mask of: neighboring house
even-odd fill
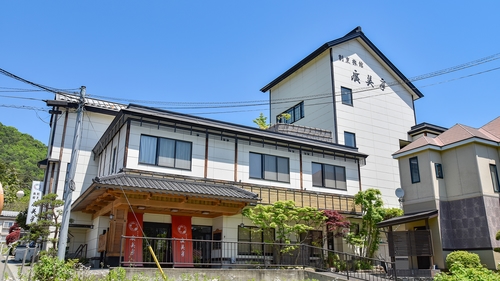
[[[176,232],[181,226],[189,238],[210,240],[217,234],[226,241],[262,241],[262,237],[247,236],[251,223],[240,215],[245,206],[259,204],[271,204],[279,200],[294,200],[298,206],[310,206],[320,209],[333,209],[345,214],[360,214],[353,203],[352,195],[360,190],[359,171],[367,156],[354,148],[325,141],[332,134],[323,130],[290,126],[295,135],[254,128],[136,105],[125,106],[86,98],[83,122],[84,126],[83,139],[79,154],[71,217],[74,221],[70,230],[72,235],[69,245],[69,252],[74,253],[80,244],[87,244],[87,257],[94,257],[104,248],[111,263],[116,262],[120,254],[120,237],[139,227],[149,236],[173,238],[178,237]],[[75,97],[56,95],[56,99],[46,103],[61,113],[53,116],[46,179],[45,193],[56,192],[61,196],[66,170],[70,155],[75,117],[74,107]],[[343,240],[329,237],[328,246],[342,251]],[[316,234],[321,239],[323,231]],[[109,242],[103,246],[104,238]],[[318,135],[325,136],[318,140]]]
[[[12,211],[8,211],[4,210],[1,212],[0,219],[0,225],[1,229],[0,238],[0,243],[5,243],[6,241],[6,237],[9,233],[9,228],[14,225],[16,218],[19,213],[20,212]]]
[[[428,268],[433,264],[444,269],[446,255],[455,250],[464,250],[476,253],[480,256],[481,262],[494,270],[500,261],[500,254],[493,251],[494,247],[500,247],[500,242],[495,240],[495,235],[500,229],[499,175],[500,161],[500,116],[492,121],[478,129],[459,124],[447,129],[429,124],[416,125],[410,132],[414,138],[411,143],[394,153],[394,158],[399,161],[401,177],[401,186],[404,191],[403,204],[405,216],[382,222],[381,227],[405,223],[408,230],[429,230],[431,234],[433,255],[410,258],[409,268]],[[424,248],[423,242],[419,247]]]
[[[270,119],[272,123],[288,123],[327,130],[333,132],[332,142],[358,148],[361,153],[369,154],[366,165],[360,168],[362,189],[375,188],[382,192],[384,202],[387,207],[399,207],[394,191],[400,186],[398,162],[392,158],[392,153],[400,148],[400,143],[408,140],[407,133],[415,123],[414,101],[422,97],[422,93],[415,87],[363,33],[359,26],[344,36],[326,43],[307,56],[261,89],[262,92],[269,92],[270,102]],[[292,115],[288,120],[282,117],[282,112]]]

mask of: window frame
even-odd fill
[[[434,163],[435,167],[435,174],[437,179],[443,179],[444,177],[442,166],[442,164],[440,163]]]
[[[304,101],[301,101],[301,102],[295,105],[284,111],[276,116],[276,123],[289,124],[295,123],[299,120],[303,119],[305,117],[304,106]],[[290,114],[290,119],[288,120],[281,118],[282,114],[284,114],[286,113]],[[300,109],[300,115],[298,118],[295,114],[296,109]]]
[[[13,221],[4,221],[2,225],[2,228],[4,228],[8,229],[13,226],[15,222]]]
[[[193,143],[188,141],[181,140],[161,137],[144,134],[141,134],[140,138],[138,163],[144,165],[149,165],[167,168],[171,168],[175,169],[191,171],[192,167],[192,157]],[[154,163],[141,162],[141,148],[143,144],[142,139],[143,135],[145,137],[155,138],[156,140],[155,153],[155,159]],[[170,166],[159,163],[160,154],[160,144],[162,139],[167,140],[174,141],[174,149],[173,147],[174,155],[173,157],[174,161],[174,165]],[[177,166],[177,160],[181,160],[177,156],[177,143],[182,143],[189,144],[189,168],[183,168]]]
[[[494,164],[490,164],[490,172],[492,180],[493,188],[494,192],[500,192],[500,181],[497,166]]]
[[[311,166],[312,168],[311,172],[312,178],[312,183],[313,187],[317,187],[333,189],[340,190],[347,190],[347,183],[346,168],[347,167],[334,165],[315,162],[312,162]],[[335,182],[335,187],[327,186],[326,181],[325,173],[326,171],[325,166],[333,168],[333,172],[332,174],[334,177],[333,181]],[[321,185],[318,185],[317,182],[315,184],[314,169],[314,165],[320,165],[321,169],[320,168],[321,174]],[[338,186],[337,182],[338,184],[339,180],[337,180],[337,169],[343,169],[343,174],[344,180],[345,188],[339,187]]]
[[[356,140],[356,134],[351,132],[345,131],[344,132],[344,145],[350,147],[356,148],[357,147]],[[347,140],[346,136],[349,136],[347,135],[352,136],[353,146],[347,145]]]
[[[420,182],[420,178],[418,162],[418,157],[416,156],[414,157],[409,158],[409,164],[411,179],[412,184],[414,183],[418,183]],[[412,160],[415,160],[415,163],[412,163]],[[417,178],[413,177],[415,176],[419,177]],[[416,174],[414,173],[415,171],[416,173]]]
[[[270,228],[264,229],[259,230],[259,227],[255,226],[248,226],[238,226],[238,235],[237,239],[238,243],[238,247],[237,251],[238,255],[258,255],[273,256],[273,246],[272,242],[274,242],[276,233],[274,228]],[[250,238],[248,239],[242,240],[242,234],[240,231],[244,229],[248,229]],[[248,245],[248,249],[242,249],[242,245]],[[261,252],[260,254],[254,251],[256,249]],[[271,240],[271,242],[266,242],[266,240]],[[265,245],[265,243],[270,243],[269,245]],[[257,244],[251,244],[255,242]],[[244,242],[246,243],[239,243]]]
[[[273,181],[277,182],[290,183],[290,159],[286,157],[279,156],[254,152],[249,152],[249,179],[255,179]],[[270,159],[274,156],[276,165],[274,170],[267,170],[267,173],[276,173],[276,179],[266,177],[266,158]],[[286,180],[280,180],[280,168],[284,168],[279,166],[280,160],[286,160],[287,175],[288,175]],[[253,155],[260,156],[260,171],[251,171],[253,167],[251,159]],[[256,172],[260,172],[260,176],[257,177],[252,175]]]
[[[353,106],[353,100],[352,93],[352,89],[344,87],[341,87],[341,98],[342,104],[349,105],[349,106]]]

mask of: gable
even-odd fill
[[[286,71],[261,89],[262,92],[266,92],[293,74],[329,49],[346,43],[350,41],[356,41],[363,45],[365,49],[369,51],[387,70],[391,72],[395,79],[403,83],[406,88],[411,92],[415,100],[424,96],[389,60],[364,34],[361,30],[361,27],[358,27],[353,30],[343,37],[333,40],[324,44]],[[333,57],[333,61],[339,57]]]

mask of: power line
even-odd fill
[[[2,74],[8,77],[22,82],[33,86],[40,89],[57,94],[69,94],[67,93],[63,93],[66,92],[62,89],[59,89],[39,84],[20,77],[3,69],[0,68],[0,74]]]
[[[268,104],[268,100],[231,101],[225,102],[209,102],[211,101],[203,102],[171,102],[165,101],[143,100],[136,100],[130,99],[96,95],[89,95],[89,96],[117,101],[125,101],[131,103],[154,104],[172,105],[181,106],[190,106],[202,105],[204,106],[195,108],[212,108],[206,105],[240,105],[238,104],[253,106]],[[444,69],[416,76],[405,81],[401,80],[386,82],[384,85],[391,86],[428,79],[434,77],[465,69],[499,59],[500,59],[500,52],[492,55]],[[352,93],[356,93],[375,90],[379,88],[380,84],[375,87],[363,87],[352,90]],[[285,102],[298,101],[303,100],[296,97],[292,98],[275,99],[275,101],[281,101]],[[172,107],[172,109],[178,109],[182,108],[189,109],[195,109],[194,108],[177,107],[179,108]],[[340,91],[334,94],[340,95]],[[325,97],[332,94],[326,94]],[[235,106],[226,106],[229,107],[237,107]],[[308,96],[312,98],[316,96]],[[213,108],[219,108],[218,106]]]

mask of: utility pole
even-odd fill
[[[71,157],[68,169],[70,169],[66,176],[64,188],[64,193],[63,198],[64,202],[63,213],[58,244],[58,258],[64,261],[67,243],[72,197],[72,193],[75,189],[74,177],[76,172],[79,151],[80,149],[81,136],[82,132],[83,109],[85,101],[85,93],[86,87],[82,86],[80,89],[79,105],[78,106],[77,113]]]

